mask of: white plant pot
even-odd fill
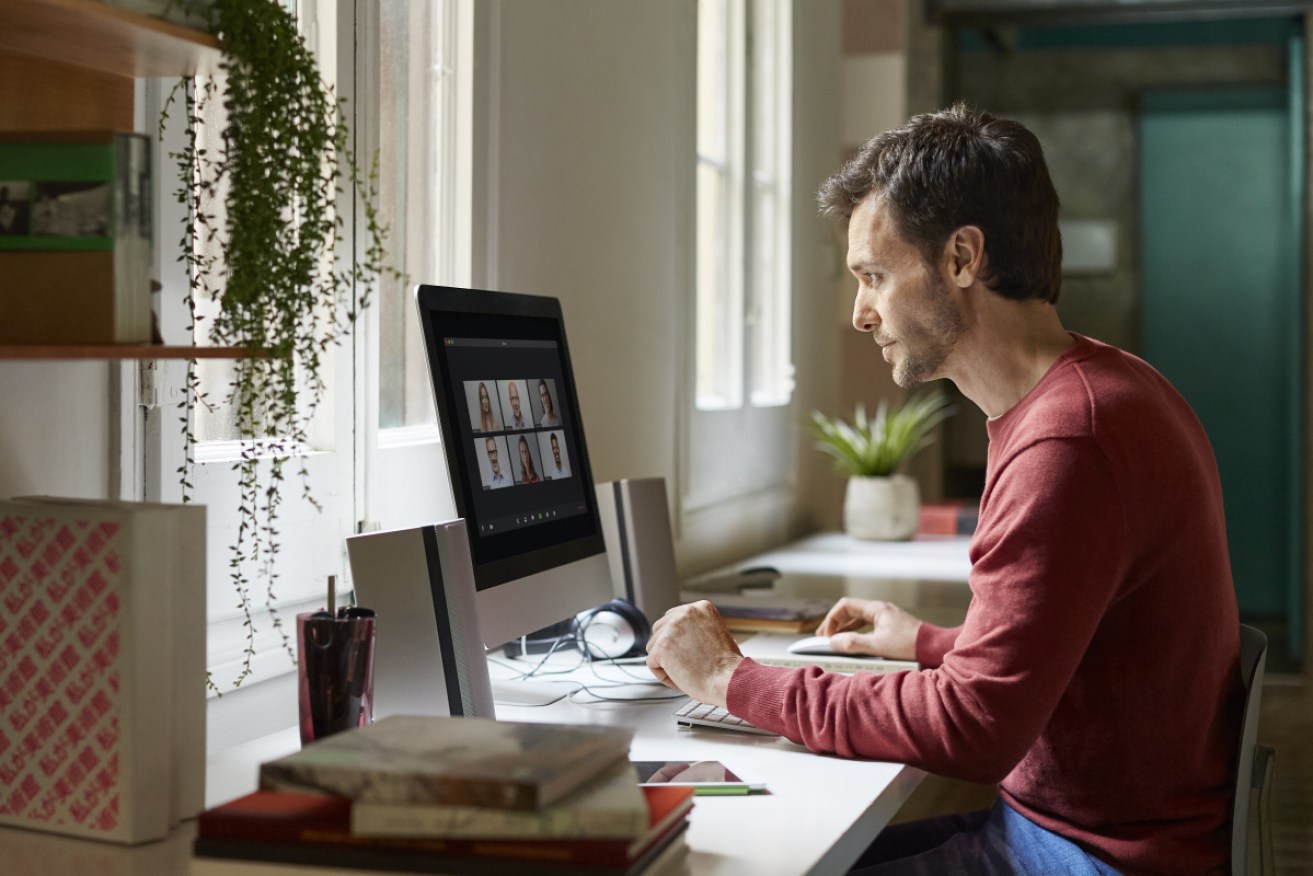
[[[907,475],[893,475],[888,477],[851,476],[847,483],[844,506],[844,529],[851,537],[873,540],[907,540],[915,534],[919,520],[919,489],[916,481]]]

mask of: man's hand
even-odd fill
[[[917,636],[921,620],[889,602],[843,597],[835,604],[817,628],[816,635],[829,636],[832,649],[845,653],[857,653],[894,659],[914,660]],[[871,625],[872,631],[865,633],[854,632]]]
[[[647,647],[649,653],[646,663],[657,679],[667,686],[682,691],[700,702],[725,707],[729,679],[743,658],[738,646],[713,605],[704,600],[675,607],[654,623]]]

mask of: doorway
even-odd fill
[[[1301,71],[1291,71],[1294,85],[1224,86],[1155,89],[1141,93],[1140,122],[1141,354],[1180,390],[1200,417],[1213,444],[1224,491],[1233,576],[1242,619],[1262,626],[1273,640],[1272,668],[1299,669],[1303,651],[1303,473],[1303,325],[1301,244],[1303,240]],[[1302,46],[1292,46],[1290,58],[1303,58]]]

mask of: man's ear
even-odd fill
[[[952,232],[945,244],[944,263],[950,279],[960,288],[966,288],[978,279],[983,272],[986,259],[983,231],[978,226],[968,225],[959,228]]]

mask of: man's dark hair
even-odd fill
[[[850,217],[857,204],[871,194],[885,197],[901,235],[918,248],[928,266],[936,262],[949,235],[961,226],[974,225],[984,233],[986,264],[980,280],[994,292],[1008,299],[1041,299],[1055,304],[1061,288],[1062,245],[1057,223],[1059,203],[1038,139],[1020,123],[972,110],[960,102],[947,110],[914,116],[906,125],[873,138],[820,188],[818,200],[824,214]]]

